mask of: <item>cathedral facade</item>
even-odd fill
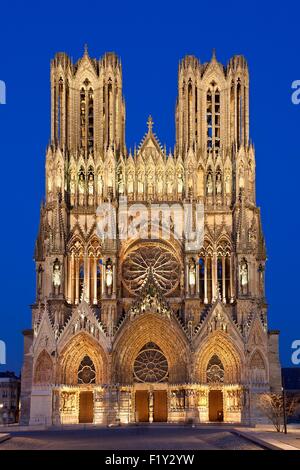
[[[146,134],[133,152],[127,150],[125,142],[125,104],[122,92],[122,70],[119,58],[111,52],[99,60],[91,58],[86,49],[83,56],[76,64],[64,53],[57,53],[51,64],[51,138],[46,154],[46,201],[41,205],[39,230],[35,248],[36,290],[31,329],[24,331],[24,356],[21,397],[21,424],[74,424],[81,423],[108,424],[139,422],[214,422],[251,423],[261,420],[258,403],[260,393],[280,390],[281,384],[278,351],[278,331],[268,331],[264,280],[266,256],[265,244],[255,192],[255,150],[249,138],[249,77],[247,64],[243,56],[233,56],[225,67],[213,55],[209,63],[202,63],[193,56],[187,56],[179,63],[176,114],[176,143],[173,151],[167,152],[154,132],[152,117],[148,119]]]

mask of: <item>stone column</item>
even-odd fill
[[[76,257],[75,262],[75,304],[78,304],[79,302],[79,259],[80,258]]]
[[[226,303],[226,262],[225,264],[226,259],[225,256],[222,256],[222,295],[223,303]]]
[[[217,296],[218,295],[216,291],[217,285],[217,257],[216,253],[213,253],[212,262],[212,296],[213,300],[216,300]]]
[[[117,281],[116,270],[116,262],[117,261],[113,260],[113,279],[112,294],[115,299],[116,295],[116,285]]]
[[[93,304],[97,304],[97,258],[94,258],[93,260],[94,266],[93,264],[94,280],[93,297]]]
[[[105,267],[106,259],[104,258],[103,257],[102,264],[103,262],[102,267],[102,276],[101,280],[102,292],[101,291],[102,297],[105,297],[106,288],[105,287],[106,284],[104,283],[106,282],[105,277]]]
[[[72,274],[73,276],[72,268],[72,264],[73,256],[71,253],[71,257],[69,254],[68,259],[67,282],[68,289],[67,290],[67,301],[68,303],[72,303]]]
[[[230,261],[230,302],[233,302],[234,298],[234,284],[233,286],[234,280],[233,272],[234,266],[234,261],[233,254],[231,254]]]
[[[196,264],[196,296],[199,297],[199,276],[200,266],[198,261]]]
[[[185,280],[186,294],[188,297],[189,293],[189,268],[188,261],[186,258],[185,265]]]
[[[74,283],[75,269],[75,264],[74,255],[72,252],[71,257],[71,267],[69,275],[70,277],[71,292],[70,299],[71,303],[74,303],[74,291],[75,287]]]
[[[86,267],[85,284],[85,293],[86,299],[85,299],[89,304],[90,298],[90,258],[87,254],[86,261]]]
[[[208,303],[207,290],[207,262],[208,258],[206,257],[205,256],[204,263],[204,304],[206,304]]]

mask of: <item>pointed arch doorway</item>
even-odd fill
[[[223,394],[221,390],[210,390],[208,399],[209,401],[209,421],[212,422],[222,422],[223,420]]]
[[[79,423],[93,423],[94,417],[94,402],[93,391],[89,390],[80,391],[79,400]],[[79,366],[78,371],[78,384],[85,385],[90,385],[95,383],[95,367],[93,362],[90,357],[86,355],[83,358]]]
[[[149,342],[140,351],[135,360],[133,370],[134,379],[136,384],[135,401],[136,422],[167,422],[168,418],[167,386],[168,372],[168,363],[166,357],[158,346],[154,343]]]
[[[222,386],[224,382],[224,367],[222,362],[216,354],[214,354],[209,361],[207,366],[206,373],[207,381],[210,385],[210,389],[208,397],[209,413],[209,422],[221,422],[224,420],[223,401],[223,388]]]

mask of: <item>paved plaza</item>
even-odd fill
[[[100,449],[109,450],[142,450],[220,450],[224,449],[237,450],[263,450],[260,446],[234,434],[228,430],[212,429],[202,429],[190,427],[129,426],[118,428],[103,428],[68,430],[55,430],[24,432],[11,432],[12,438],[0,444],[0,450],[96,450]]]

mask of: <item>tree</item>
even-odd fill
[[[263,414],[271,421],[275,428],[277,432],[281,432],[281,427],[284,423],[284,402],[282,394],[269,393],[265,393],[260,396],[259,403],[259,407]],[[296,403],[294,399],[290,398],[286,398],[285,410],[286,412],[286,417],[291,416],[294,412],[296,408]]]

